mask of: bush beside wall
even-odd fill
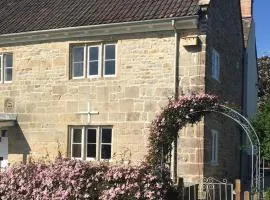
[[[0,200],[16,199],[29,200],[49,200],[53,199],[66,200],[80,199],[103,200],[113,200],[158,199],[166,199],[168,192],[172,189],[172,185],[168,171],[164,170],[162,174],[156,172],[149,166],[145,164],[137,166],[111,166],[105,163],[101,164],[76,160],[58,158],[54,163],[46,164],[41,162],[33,163],[11,167],[0,173]]]

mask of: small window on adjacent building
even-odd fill
[[[0,82],[3,83],[7,83],[12,81],[12,76],[13,60],[13,55],[10,53],[6,53],[4,54],[0,54]]]
[[[214,130],[211,130],[212,137],[211,146],[211,161],[210,163],[214,165],[217,165],[218,163],[218,131]]]
[[[71,156],[72,158],[76,158],[90,160],[110,160],[112,156],[112,128],[110,127],[104,127],[100,126],[96,127],[91,127],[85,126],[83,127],[72,127],[71,130]],[[76,136],[74,138],[74,134],[75,132]]]
[[[212,70],[211,74],[213,78],[219,81],[220,79],[220,54],[214,49],[213,48],[212,55]]]
[[[88,44],[81,46],[73,46],[72,48],[71,73],[71,79],[88,78],[98,77],[105,76],[103,77],[110,76],[115,76],[116,72],[116,44],[107,44],[91,45],[86,45]]]

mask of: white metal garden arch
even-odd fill
[[[255,192],[259,195],[259,199],[263,199],[264,185],[264,169],[261,170],[261,167],[262,161],[260,157],[260,142],[255,130],[247,118],[235,110],[226,106],[222,105],[219,105],[221,109],[217,110],[205,110],[200,112],[212,112],[221,114],[231,119],[237,123],[243,129],[247,136],[248,137],[251,149],[251,183],[250,187],[252,191],[251,194],[251,198],[252,200]],[[194,113],[190,113],[191,116],[197,112],[192,112]]]

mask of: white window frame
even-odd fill
[[[110,161],[112,160],[113,150],[113,131],[112,127],[108,127],[104,126],[102,127],[100,127],[99,134],[99,157],[101,161]],[[101,158],[102,146],[103,144],[106,145],[111,145],[111,158],[109,159],[103,159]],[[111,129],[111,143],[106,143],[102,143],[102,130],[104,129]]]
[[[100,44],[96,44],[90,45],[92,44],[76,45],[72,45],[71,48],[71,59],[70,64],[71,62],[71,68],[70,70],[71,74],[70,78],[73,79],[95,78],[106,77],[116,77],[117,71],[117,44],[115,43],[102,43]],[[77,48],[80,47],[84,47],[84,53],[83,76],[78,77],[74,77],[73,56],[73,48]],[[114,74],[106,75],[105,72],[105,47],[110,45],[114,45],[115,49],[115,58],[109,60],[114,60],[115,62],[115,72]],[[98,63],[98,74],[96,75],[90,75],[89,72],[89,51],[91,47],[98,47],[99,52]]]
[[[211,140],[211,159],[210,164],[213,165],[218,165],[218,135],[219,135],[217,130],[212,129],[211,132],[212,139]]]
[[[0,79],[0,83],[12,83],[13,77],[13,65],[14,65],[13,61],[14,63],[13,58],[13,54],[11,53],[0,53],[1,60],[0,63],[0,68],[1,74]],[[12,66],[10,67],[6,67],[4,64],[4,56],[6,56],[7,55],[11,55],[12,57]],[[11,79],[10,81],[6,81],[5,79],[6,69],[10,69],[12,70],[12,74]]]
[[[71,58],[72,56],[71,63],[71,75],[72,79],[83,79],[85,78],[86,70],[86,52],[87,54],[86,49],[86,47],[82,45],[77,45],[79,46],[73,46],[71,52]],[[81,46],[84,50],[83,65],[83,75],[81,76],[75,77],[74,74],[74,69],[73,62],[74,64],[73,59],[73,48],[80,48]]]
[[[213,47],[212,54],[212,63],[211,74],[212,78],[213,78],[218,81],[220,81],[220,55],[217,50],[216,51]]]
[[[101,67],[102,69],[101,63],[102,53],[101,49],[101,45],[87,45],[87,70],[86,69],[87,73],[87,77],[90,78],[96,78],[101,77]],[[89,74],[90,68],[88,67],[90,67],[89,63],[90,65],[89,57],[90,53],[89,55],[90,49],[92,47],[98,47],[98,74],[96,75],[91,75]]]
[[[115,43],[106,43],[105,45],[104,43],[102,50],[103,48],[103,60],[102,58],[103,65],[102,70],[103,68],[103,76],[106,77],[115,77],[117,72],[116,69],[117,71],[117,58],[116,60],[117,54],[116,55],[117,51],[117,47]],[[106,49],[105,51],[106,46],[111,46],[109,45],[114,45],[115,47],[115,59],[109,59],[106,61],[115,61],[115,72],[114,74],[106,75],[105,72],[105,63],[106,59],[105,61],[106,56],[105,58],[106,54]]]
[[[85,149],[85,159],[89,161],[93,161],[98,160],[99,154],[98,156],[99,152],[99,132],[98,127],[87,127],[85,133],[86,142],[85,143],[86,148]],[[96,131],[96,156],[95,158],[91,157],[87,157],[87,145],[90,144],[95,144],[93,143],[88,143],[88,130],[91,129],[95,129]]]
[[[113,127],[111,126],[74,126],[70,127],[70,157],[73,159],[77,159],[91,161],[106,161],[110,162],[112,161],[113,153]],[[89,157],[87,157],[87,143],[88,145],[87,137],[88,133],[87,135],[89,129],[96,129],[96,156],[95,158]],[[77,144],[78,143],[73,143],[73,135],[74,129],[81,129],[82,131],[82,141],[81,156],[80,158],[76,157],[73,157],[72,152],[73,144]],[[111,158],[109,159],[102,159],[101,156],[101,152],[102,144],[106,144],[106,145],[110,144],[111,146]],[[111,129],[111,143],[102,143],[102,129]]]
[[[83,144],[85,143],[84,134],[85,130],[84,132],[84,127],[80,127],[82,126],[78,127],[74,127],[71,129],[70,146],[71,153],[70,153],[72,158],[75,159],[77,159],[82,160],[83,158],[83,152],[85,151],[84,148],[85,145]],[[73,143],[73,139],[74,129],[81,129],[82,134],[81,137],[81,143]],[[73,148],[73,144],[81,144],[81,157],[72,157]]]

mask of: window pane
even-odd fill
[[[112,129],[102,129],[102,143],[111,143],[112,139]]]
[[[105,75],[114,75],[115,73],[115,61],[105,61]]]
[[[89,50],[90,48],[89,53],[89,59],[90,61],[94,60],[98,60],[99,56],[99,48],[97,47],[90,47]]]
[[[88,129],[87,142],[90,143],[96,143],[96,129]]]
[[[73,47],[72,52],[72,58],[73,58],[72,62],[83,62],[84,60],[84,47]]]
[[[9,68],[5,69],[5,72],[4,77],[5,81],[11,81],[12,79],[12,68]]]
[[[84,69],[83,63],[73,63],[73,77],[79,77],[83,76],[83,67]]]
[[[115,45],[106,45],[105,48],[105,57],[106,61],[108,59],[115,59]]]
[[[90,158],[96,158],[96,144],[87,144],[87,157]]]
[[[4,67],[12,67],[13,63],[12,54],[8,54],[4,55]]]
[[[101,159],[110,159],[111,157],[111,145],[102,145],[101,150]]]
[[[80,129],[73,129],[73,143],[81,143],[82,139],[82,130]]]
[[[78,157],[76,158],[81,157],[81,144],[73,144],[72,147],[72,157]]]
[[[98,61],[93,61],[95,62],[90,62],[89,65],[89,75],[98,75]]]

